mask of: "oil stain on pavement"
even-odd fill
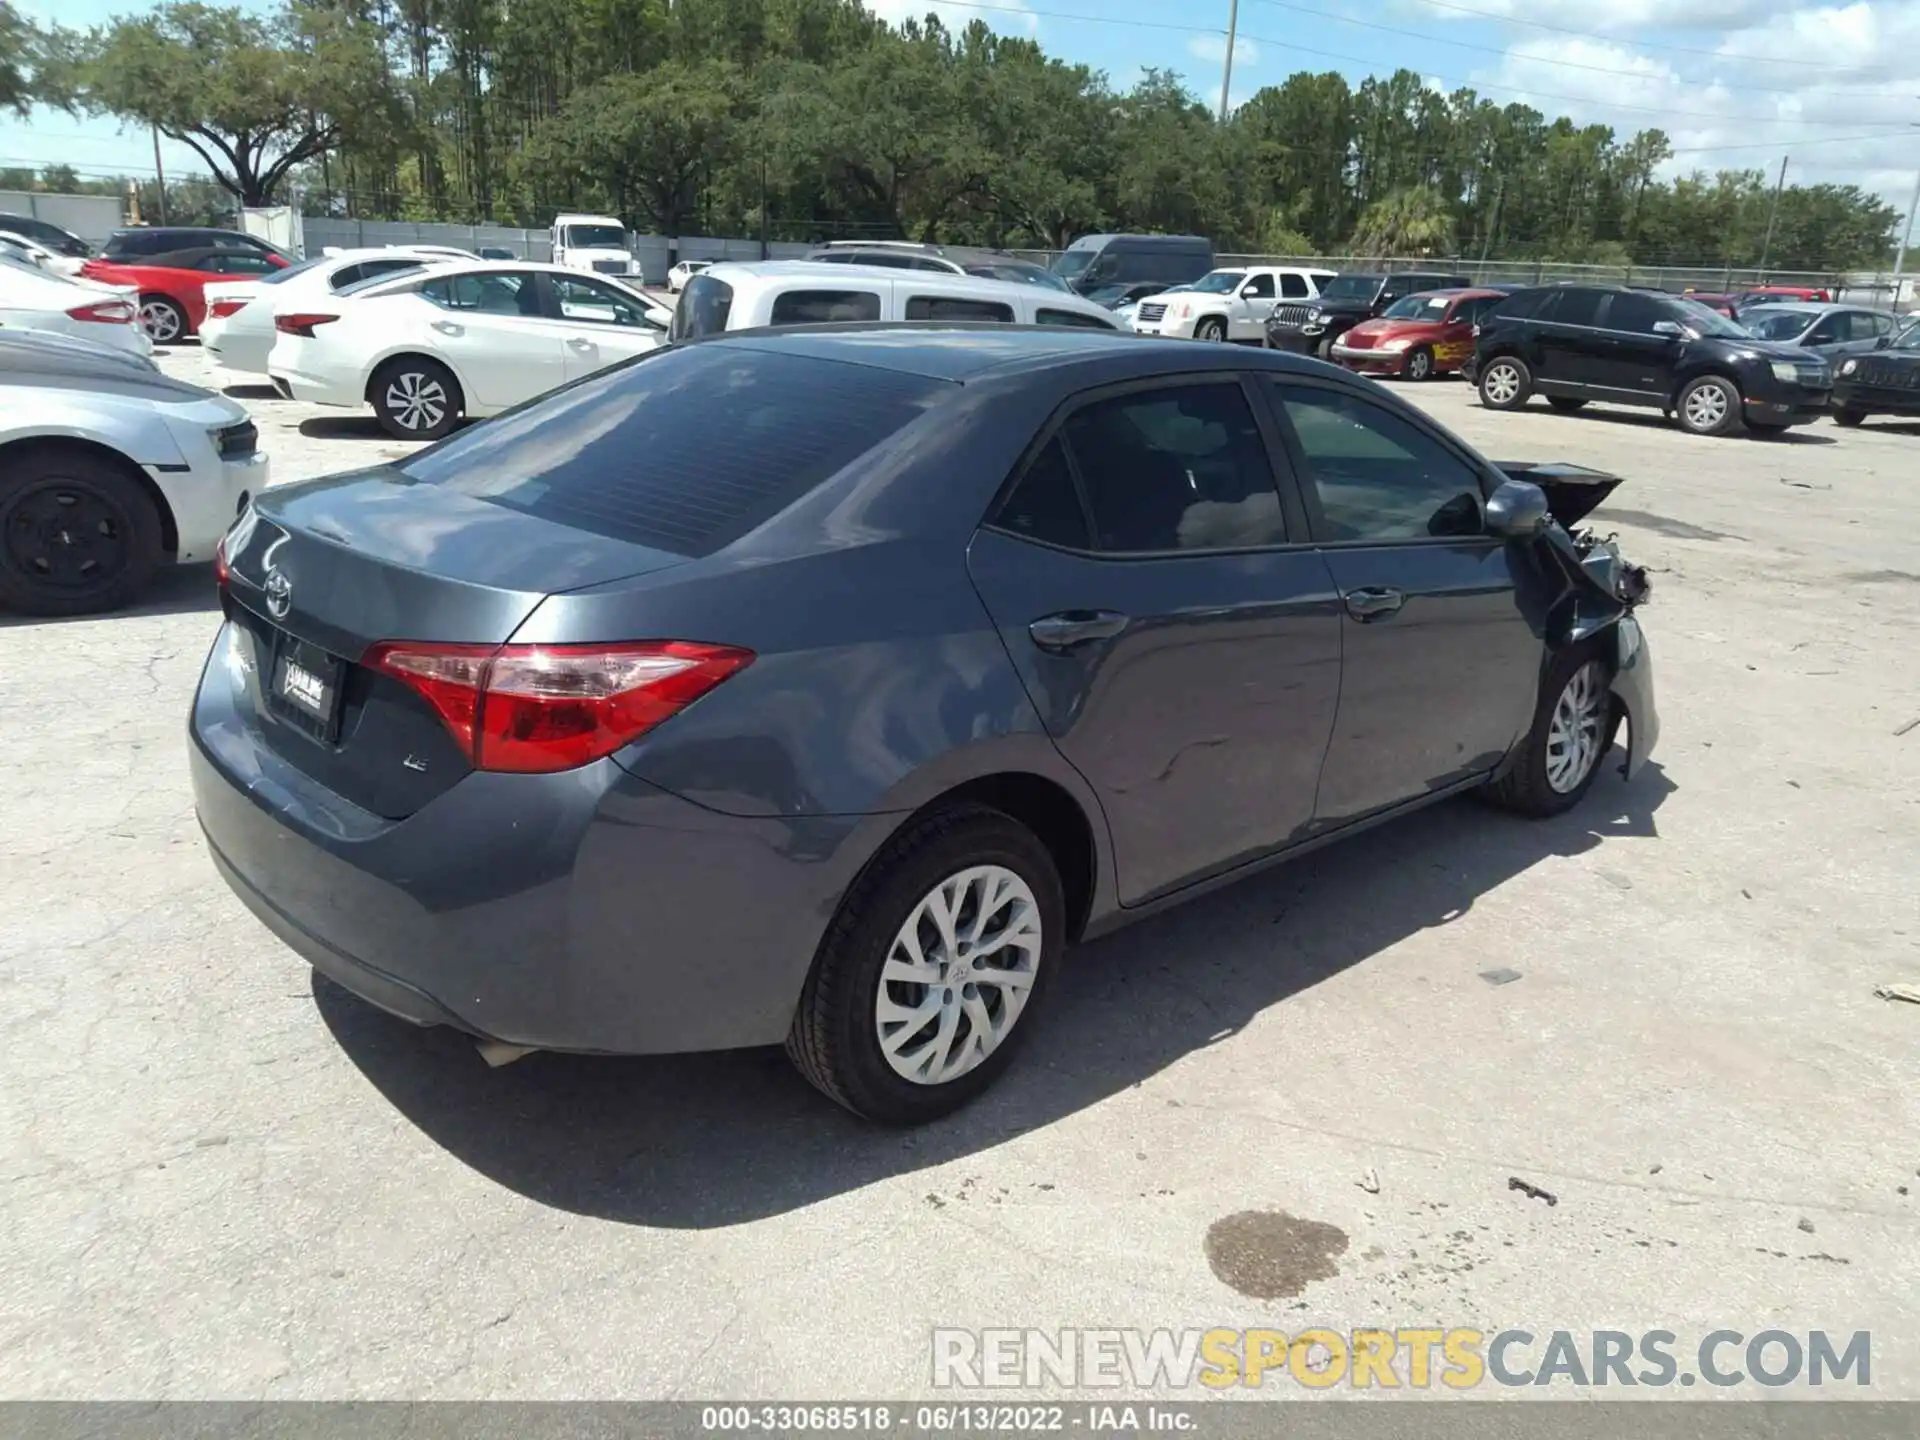
[[[1281,1299],[1299,1295],[1311,1284],[1337,1275],[1339,1258],[1348,1250],[1349,1236],[1330,1224],[1294,1217],[1283,1211],[1244,1211],[1218,1219],[1209,1228],[1203,1246],[1214,1275],[1239,1293],[1257,1299]]]

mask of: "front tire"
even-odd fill
[[[1224,321],[1216,317],[1209,317],[1198,322],[1195,329],[1195,339],[1212,343],[1224,342],[1226,338],[1226,326]]]
[[[994,1083],[1029,1032],[1064,950],[1065,906],[1059,873],[1050,853],[1032,832],[1001,812],[970,804],[911,820],[880,852],[841,902],[807,979],[786,1041],[787,1054],[806,1079],[834,1101],[868,1120],[895,1125],[923,1124],[959,1108]]]
[[[1582,644],[1556,657],[1542,686],[1533,723],[1504,774],[1487,788],[1487,797],[1502,808],[1537,818],[1553,817],[1574,807],[1591,787],[1617,730],[1619,719],[1611,694],[1611,672],[1592,644]]]
[[[11,455],[0,483],[0,604],[30,616],[63,617],[114,610],[130,602],[150,583],[163,558],[161,518],[153,498],[133,477],[101,455],[53,446]]]
[[[445,366],[426,357],[406,356],[389,362],[377,371],[369,385],[368,395],[379,421],[388,434],[403,440],[434,441],[450,433],[459,422],[465,402],[457,380]]]
[[[1678,396],[1677,413],[1681,427],[1689,433],[1704,436],[1725,436],[1740,428],[1742,421],[1742,401],[1738,391],[1731,381],[1716,375],[1707,375],[1690,382]]]
[[[1403,375],[1406,380],[1413,382],[1423,382],[1431,379],[1434,373],[1434,358],[1432,350],[1425,346],[1420,346],[1408,353],[1403,366]]]
[[[1832,417],[1837,425],[1844,427],[1851,428],[1860,426],[1867,417],[1868,412],[1850,407],[1842,407],[1834,411]]]
[[[1496,410],[1515,410],[1524,406],[1532,394],[1533,382],[1528,366],[1518,356],[1500,355],[1488,362],[1479,372],[1478,389],[1483,407]]]

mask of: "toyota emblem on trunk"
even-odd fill
[[[282,572],[273,569],[266,577],[263,588],[268,611],[274,619],[284,618],[290,610],[292,588],[290,582]]]

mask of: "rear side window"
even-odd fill
[[[1111,330],[1120,328],[1106,319],[1078,312],[1042,307],[1036,311],[1035,323],[1044,326],[1057,326]]]
[[[1531,317],[1538,309],[1542,301],[1554,292],[1540,290],[1515,292],[1495,302],[1487,315],[1486,319],[1515,320]]]
[[[1289,273],[1279,276],[1281,298],[1290,299],[1300,299],[1309,297],[1309,288],[1304,276]]]
[[[1073,413],[1063,428],[1092,513],[1100,550],[1139,553],[1247,548],[1285,542],[1286,533],[1268,452],[1240,385],[1224,382],[1143,391],[1091,404]]]
[[[264,285],[278,285],[309,271],[324,263],[327,257],[322,256],[302,261],[274,271],[270,274],[263,277],[260,283]]]
[[[1547,302],[1535,312],[1535,318],[1557,324],[1593,327],[1597,325],[1602,303],[1607,297],[1607,292],[1589,288],[1569,287],[1549,295]]]
[[[1092,549],[1092,541],[1087,519],[1060,440],[1056,437],[1039,452],[992,521],[993,526],[1017,536],[1072,549]]]
[[[343,267],[329,278],[329,286],[337,293],[359,282],[376,278],[382,278],[408,270],[422,268],[418,259],[411,257],[396,257],[389,259],[372,259]]]
[[[724,343],[667,347],[544,395],[405,460],[400,468],[412,478],[577,529],[688,556],[710,555],[754,528],[914,421],[957,386],[869,365],[853,365]]]
[[[540,316],[541,308],[535,277],[530,273],[497,272],[476,274],[470,273],[438,277],[421,284],[418,291],[422,297],[445,309],[505,315]]]
[[[336,293],[343,295],[352,295],[375,287],[408,274],[423,270],[426,268],[416,261],[408,265],[370,276],[364,276],[348,284],[337,287]]]
[[[1011,323],[1015,319],[1012,307],[1004,303],[965,298],[940,296],[912,296],[906,303],[904,318],[910,321],[921,320],[980,321]]]
[[[769,323],[774,326],[865,321],[879,320],[880,314],[880,296],[875,292],[851,290],[793,290],[776,295],[771,308]]]
[[[685,284],[675,310],[669,333],[671,340],[693,339],[725,331],[728,325],[734,293],[732,287],[723,280],[705,273],[691,277]]]

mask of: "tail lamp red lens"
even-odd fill
[[[133,306],[127,301],[117,299],[86,304],[69,309],[66,313],[72,319],[85,322],[120,324],[127,324],[133,320],[135,312]]]
[[[208,312],[210,318],[228,318],[237,313],[250,302],[246,299],[217,299],[210,304]]]
[[[690,704],[753,661],[751,650],[681,641],[652,641],[609,645],[444,645],[390,641],[374,646],[361,663],[409,686],[430,704],[477,769],[522,773],[547,773],[575,768],[621,749]]]
[[[213,561],[214,577],[218,590],[224,594],[228,590],[230,579],[230,563],[227,551],[227,538],[223,535],[215,549]]]
[[[274,326],[279,332],[298,337],[311,338],[317,327],[338,320],[337,314],[295,313],[274,316]]]

